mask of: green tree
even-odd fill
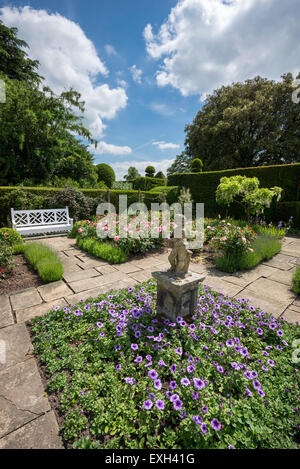
[[[140,174],[138,171],[135,167],[131,166],[131,168],[130,166],[127,173],[123,178],[127,181],[134,180],[142,176]]]
[[[4,25],[0,19],[0,71],[6,75],[11,79],[40,81],[41,78],[36,71],[39,65],[38,61],[29,59],[28,55],[24,49],[28,48],[27,43],[17,37],[18,28],[10,28]]]
[[[110,188],[112,187],[112,183],[116,180],[115,173],[112,167],[104,163],[102,163],[97,165],[96,164],[96,168],[98,176],[98,181],[102,181]]]
[[[47,87],[40,89],[38,83],[14,80],[9,79],[6,75],[0,74],[6,85],[6,103],[0,104],[0,183],[21,183],[27,177],[39,183],[45,180],[49,180],[54,175],[60,176],[70,172],[70,156],[75,164],[72,173],[76,179],[87,176],[90,169],[92,172],[92,157],[86,149],[74,135],[76,135],[94,143],[90,133],[82,124],[82,118],[79,114],[84,112],[84,103],[80,101],[80,94],[73,90],[66,91],[57,96]]]
[[[292,163],[300,161],[300,105],[292,102],[293,82],[292,74],[288,73],[282,76],[282,80],[278,82],[259,77],[247,80],[243,83],[235,83],[230,86],[223,86],[210,95],[202,109],[198,112],[192,124],[185,126],[186,137],[185,144],[187,157],[194,158],[200,154],[206,170],[214,170],[275,164]]]
[[[278,187],[274,187],[270,189],[266,188],[260,188],[260,183],[257,177],[251,178],[237,175],[239,176],[225,177],[221,178],[220,183],[216,191],[216,199],[219,204],[227,205],[228,206],[235,201],[241,204],[244,208],[248,222],[251,214],[256,215],[263,214],[265,208],[270,206],[273,198],[276,197],[279,202],[283,188]]]
[[[154,177],[155,171],[155,167],[153,166],[147,166],[145,172],[146,177]]]
[[[155,176],[155,178],[162,179],[166,179],[166,177],[162,171],[159,171]]]
[[[196,158],[192,160],[191,164],[191,168],[192,172],[197,172],[195,173],[202,172],[203,164],[201,160],[202,159]]]
[[[191,172],[191,158],[189,157],[185,151],[183,151],[183,152],[176,156],[176,158],[174,162],[167,170],[167,175],[169,176],[172,174],[182,173],[186,173]]]

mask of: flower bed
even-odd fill
[[[299,389],[299,372],[292,362],[292,343],[299,332],[299,327],[290,325],[246,304],[245,300],[232,300],[201,286],[197,311],[189,322],[179,319],[177,324],[156,317],[156,285],[151,281],[141,286],[101,296],[97,300],[82,302],[73,307],[57,308],[43,317],[34,319],[31,323],[35,353],[39,358],[47,382],[50,401],[60,415],[62,434],[67,447],[115,449],[156,448],[178,449],[185,448],[296,448],[299,408],[297,396]]]

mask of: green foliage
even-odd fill
[[[42,87],[37,83],[13,80],[3,76],[6,86],[6,102],[0,106],[0,164],[1,168],[0,183],[18,184],[27,178],[32,179],[37,184],[56,177],[70,177],[77,181],[84,180],[96,181],[94,173],[92,154],[87,151],[87,146],[81,143],[78,136],[88,141],[93,142],[89,131],[82,124],[83,104],[80,100],[80,94],[73,90],[62,92],[58,97],[47,87]]]
[[[142,176],[140,174],[138,171],[135,167],[131,166],[131,168],[130,166],[126,175],[124,175],[124,179],[127,181],[131,181],[136,179]]]
[[[96,165],[96,169],[99,181],[103,181],[109,189],[110,188],[111,188],[114,181],[115,181],[116,177],[115,178],[115,173],[112,167],[104,163],[103,163]]]
[[[125,252],[121,248],[117,247],[110,243],[100,241],[94,238],[83,238],[77,237],[77,243],[80,248],[98,258],[100,258],[112,264],[118,264],[126,262],[127,256]]]
[[[155,173],[155,167],[153,166],[147,166],[145,170],[145,176],[150,178],[154,177]]]
[[[0,241],[0,267],[4,267],[8,270],[12,268],[14,264],[13,261],[13,250],[12,246],[1,240]]]
[[[265,210],[265,215],[268,220],[285,220],[284,214],[285,206],[290,215],[295,216],[295,205],[293,204],[286,206],[286,202],[296,200],[298,187],[300,178],[300,164],[298,164],[245,168],[231,170],[196,173],[173,174],[168,177],[168,186],[172,186],[189,187],[194,201],[205,203],[205,216],[212,217],[219,215],[217,214],[225,215],[224,210],[216,202],[215,194],[221,178],[225,176],[228,177],[239,175],[252,178],[257,177],[260,182],[262,187],[271,188],[275,186],[280,186],[283,190],[282,200],[284,203],[280,212],[276,214],[282,202],[277,205],[273,202],[270,208]],[[233,204],[227,213],[237,218],[242,218],[243,214],[243,210],[239,204]],[[300,220],[300,209],[298,219]]]
[[[47,208],[58,208],[69,207],[69,216],[75,220],[91,217],[96,215],[96,208],[98,204],[99,199],[88,197],[83,194],[79,189],[72,187],[67,187],[57,192],[53,192],[46,201]]]
[[[291,98],[293,90],[293,75],[289,73],[282,76],[282,81],[277,82],[259,77],[247,80],[243,83],[235,83],[230,86],[223,86],[207,97],[206,102],[194,119],[192,124],[186,126],[185,151],[189,158],[194,158],[200,155],[206,169],[211,171],[231,168],[268,165],[299,162],[300,148],[300,104],[294,104]]]
[[[297,448],[299,412],[298,408],[299,374],[291,359],[293,341],[298,337],[299,327],[272,317],[242,300],[227,298],[201,285],[199,292],[201,301],[193,318],[194,333],[190,323],[182,322],[175,324],[157,322],[156,302],[157,294],[155,282],[151,281],[134,288],[111,292],[67,308],[52,311],[44,317],[37,317],[31,322],[34,350],[47,374],[48,392],[54,397],[59,390],[58,409],[63,438],[75,448],[160,449],[226,449],[230,446],[236,449]],[[147,375],[151,369],[156,371],[159,379],[155,381]],[[174,393],[178,395],[178,411],[172,402]],[[156,405],[158,400],[164,401],[164,410],[159,410]],[[212,426],[213,418],[221,424],[216,431]],[[146,410],[143,404],[148,400],[152,409]],[[189,381],[187,387],[181,382],[183,378]],[[250,380],[245,371],[251,372]],[[164,327],[164,335],[158,336]]]
[[[10,246],[14,246],[16,244],[22,244],[23,242],[22,237],[16,230],[9,228],[0,228],[0,242],[2,242]]]
[[[116,181],[114,181],[112,185],[112,189],[115,190],[131,190],[133,189],[133,185],[132,182]]]
[[[28,48],[28,44],[24,41],[17,38],[18,28],[10,28],[4,25],[0,19],[0,71],[6,75],[11,79],[18,80],[37,81],[38,83],[41,77],[37,74],[36,70],[39,64],[38,61],[29,59],[28,55],[25,49]]]
[[[300,294],[300,266],[298,266],[297,265],[296,270],[293,276],[292,283],[292,287],[293,291],[297,294]]]
[[[177,155],[174,162],[167,170],[167,175],[168,177],[174,174],[180,174],[187,173],[191,172],[191,158],[187,155],[185,151],[184,150],[181,154]]]
[[[257,177],[251,178],[238,175],[239,176],[226,177],[222,177],[219,185],[216,191],[216,199],[219,204],[223,204],[229,206],[235,201],[237,201],[243,205],[248,221],[250,218],[250,214],[258,216],[259,214],[263,214],[266,207],[270,207],[273,198],[277,196],[277,202],[281,198],[282,189],[279,187],[273,187],[270,189],[259,187],[260,183]]]
[[[190,189],[188,188],[183,187],[182,189],[181,187],[180,193],[178,198],[178,202],[183,208],[185,203],[192,203],[193,201],[190,191]]]
[[[233,255],[237,257],[241,256],[251,249],[251,243],[256,236],[254,232],[250,227],[246,227],[242,228],[238,226],[223,220],[219,225],[215,231],[211,230],[214,234],[212,238],[210,239],[210,243],[216,251],[220,251],[225,254]]]
[[[24,249],[25,247],[24,243],[20,244],[15,244],[13,247],[13,254],[15,255],[24,253]]]
[[[191,161],[191,168],[192,172],[193,172],[197,173],[202,172],[203,168],[203,163],[201,159],[197,158],[196,158]]]
[[[155,187],[166,186],[166,180],[164,179],[160,179],[153,177],[141,177],[133,181],[133,189],[136,190],[149,191]]]
[[[155,176],[155,178],[162,179],[166,179],[165,175],[164,174],[162,171],[159,171]]]
[[[279,220],[283,220],[288,221],[291,217],[293,223],[295,227],[300,227],[300,200],[296,200],[298,201],[281,202],[278,204],[277,215],[277,219]]]
[[[56,253],[46,246],[41,243],[31,242],[25,244],[24,249],[24,254],[26,259],[38,273],[42,280],[47,283],[55,281],[61,280],[64,272],[63,267]]]

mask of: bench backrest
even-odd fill
[[[11,214],[12,222],[13,226],[20,226],[47,225],[67,224],[69,221],[69,216],[68,207],[61,209],[32,210],[17,210],[11,209]]]

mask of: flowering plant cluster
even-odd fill
[[[223,253],[233,255],[242,255],[248,252],[253,252],[251,245],[252,241],[256,238],[256,234],[251,228],[247,226],[242,228],[225,220],[222,220],[217,227],[211,227],[209,224],[206,228],[206,232],[212,233],[213,235],[210,239],[210,244],[213,248],[222,252]]]
[[[106,242],[111,242],[115,246],[120,248],[127,254],[145,252],[151,249],[160,247],[163,242],[163,235],[169,228],[172,232],[173,224],[171,221],[168,228],[162,221],[160,216],[157,224],[152,220],[144,219],[140,220],[136,217],[132,216],[128,216],[124,224],[120,224],[119,216],[115,214],[111,214],[108,218],[107,216],[99,220],[94,222],[87,221],[78,228],[78,234],[81,238],[86,237],[99,238]],[[151,219],[151,212],[149,216]]]
[[[296,448],[299,435],[299,403],[297,399],[299,388],[299,371],[292,361],[292,343],[300,329],[248,305],[245,299],[232,300],[201,285],[197,309],[190,321],[179,317],[176,323],[156,316],[156,285],[151,281],[143,285],[101,296],[93,301],[81,302],[75,306],[57,307],[44,317],[36,318],[31,323],[34,340],[34,352],[43,364],[48,382],[48,394],[56,394],[57,409],[62,418],[62,433],[67,446],[77,448],[129,449],[142,448],[188,449],[197,448]]]

